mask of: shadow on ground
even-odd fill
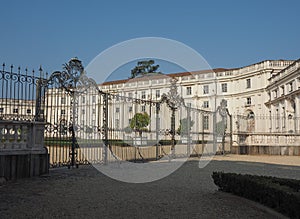
[[[21,217],[30,218],[52,217],[95,218],[184,218],[247,218],[251,217],[260,218],[284,217],[270,209],[248,200],[225,193],[219,192],[213,182],[211,175],[213,171],[244,173],[300,179],[300,167],[236,161],[213,161],[204,168],[199,169],[197,159],[187,162],[174,173],[163,179],[154,182],[142,184],[133,184],[120,182],[109,178],[99,172],[91,166],[81,166],[77,169],[68,170],[68,168],[52,169],[49,175],[7,183],[0,187],[0,212],[1,218]]]

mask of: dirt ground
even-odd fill
[[[120,182],[107,177],[89,165],[81,166],[77,169],[71,169],[63,168],[51,169],[49,174],[44,176],[10,182],[0,186],[0,218],[284,218],[283,216],[266,207],[240,197],[218,191],[211,177],[212,171],[218,171],[257,174],[300,179],[300,157],[258,156],[244,156],[231,155],[215,157],[205,168],[198,169],[199,160],[193,158],[172,174],[165,178],[150,183],[136,184]]]

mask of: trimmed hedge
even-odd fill
[[[255,201],[272,208],[277,211],[292,218],[300,218],[300,180],[290,179],[286,179],[273,177],[263,176],[249,175],[245,175],[233,173],[213,172],[212,176],[214,183],[218,186],[220,191],[228,192]]]

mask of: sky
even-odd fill
[[[40,65],[49,73],[61,69],[62,64],[67,62],[73,57],[78,57],[86,66],[100,53],[118,43],[139,37],[163,37],[181,42],[192,48],[202,55],[212,68],[234,68],[248,65],[265,60],[280,59],[294,60],[299,58],[300,44],[299,11],[300,1],[255,0],[201,1],[182,1],[154,0],[150,1],[134,0],[118,1],[114,0],[106,1],[91,0],[83,1],[73,0],[29,1],[1,0],[0,25],[2,30],[0,37],[0,63],[4,62],[8,65],[12,64],[21,68],[38,69]],[[126,78],[130,76],[127,66],[126,71],[117,74],[111,79]],[[161,66],[165,73],[173,73],[177,68]]]

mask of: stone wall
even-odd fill
[[[281,146],[263,145],[245,145],[241,146],[233,146],[231,152],[234,154],[239,154],[258,155],[283,155],[296,156],[300,156],[300,146]]]
[[[235,134],[234,137],[235,141],[230,151],[234,154],[265,155],[283,155],[296,156],[300,156],[300,135],[291,133],[247,133],[245,134],[238,134],[240,135]]]

